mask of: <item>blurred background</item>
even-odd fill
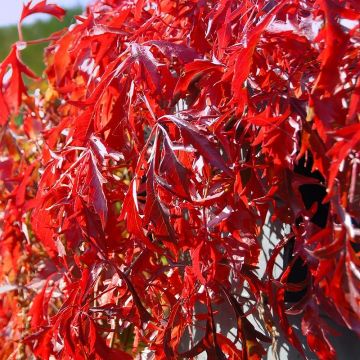
[[[25,40],[29,40],[45,38],[49,36],[53,33],[69,25],[74,22],[74,15],[78,15],[82,13],[86,6],[92,0],[48,0],[48,3],[55,3],[67,10],[66,16],[62,22],[51,16],[44,14],[38,14],[29,16],[23,23],[23,32]],[[29,2],[26,0],[0,0],[0,4],[4,2],[0,12],[0,63],[8,55],[11,45],[18,40],[17,23],[21,13],[23,4]],[[22,59],[37,75],[41,75],[44,68],[43,62],[38,60],[42,58],[43,50],[49,43],[45,43],[28,46],[22,53]],[[35,4],[40,1],[37,0],[32,2]]]

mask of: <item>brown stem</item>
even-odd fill
[[[50,37],[38,39],[30,40],[25,41],[27,45],[32,45],[41,43],[45,42],[49,42],[54,40],[58,40],[60,38],[58,37],[50,36]]]
[[[19,41],[23,41],[23,35],[21,26],[21,22],[18,22],[17,28],[18,30]]]

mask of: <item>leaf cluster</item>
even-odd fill
[[[332,333],[323,314],[360,335],[359,183],[360,139],[359,108],[359,24],[360,14],[357,0],[280,1],[98,0],[77,18],[75,24],[53,35],[45,53],[47,87],[29,92],[23,78],[37,78],[21,59],[24,46],[32,44],[23,39],[21,21],[35,12],[46,12],[63,19],[64,10],[45,1],[25,6],[19,24],[19,38],[0,67],[0,199],[1,231],[0,236],[1,282],[6,285],[0,293],[0,357],[75,359],[130,359],[147,351],[155,359],[193,358],[206,352],[208,359],[261,359],[271,342],[275,346],[279,333],[305,357],[304,347],[290,322],[293,315],[301,316],[301,332],[306,338],[308,348],[320,359],[333,359],[337,357],[328,335]],[[279,222],[288,229],[266,260],[265,272],[259,266],[268,245],[263,226]],[[235,332],[231,337],[222,325],[225,308]],[[283,252],[290,253],[280,273],[273,271]],[[294,272],[301,267],[304,277],[294,281]]]

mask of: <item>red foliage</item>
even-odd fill
[[[45,55],[47,70],[38,90],[28,92],[22,75],[36,77],[21,61],[21,51],[27,43],[21,39],[21,20],[34,13],[43,12],[62,18],[64,10],[45,1],[25,6],[19,24],[20,40],[0,67],[0,172],[1,256],[0,325],[0,359],[12,356],[65,359],[130,359],[145,348],[159,359],[191,358],[205,351],[210,359],[260,359],[270,342],[276,340],[277,329],[303,354],[302,344],[290,323],[293,314],[302,314],[302,333],[318,359],[333,359],[336,354],[328,338],[329,328],[321,316],[325,314],[360,335],[359,182],[360,140],[359,105],[360,92],[359,9],[358,0],[238,1],[98,0],[69,28],[54,35]],[[268,213],[291,229],[271,253],[264,275],[259,272],[259,258],[266,240],[261,235]],[[232,340],[219,328],[224,308],[231,309],[237,334]],[[280,276],[274,277],[274,264],[285,248],[293,250]],[[292,282],[292,274],[299,265],[307,272],[303,281]],[[314,193],[327,191],[326,196],[306,199],[303,192],[309,185]],[[296,293],[301,295],[295,304],[288,301],[287,296]],[[260,318],[260,325],[255,328],[252,317]],[[196,344],[194,334],[203,334]],[[316,220],[323,209],[322,222]]]

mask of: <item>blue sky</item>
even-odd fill
[[[16,24],[18,19],[21,12],[23,2],[28,2],[28,0],[0,0],[1,7],[0,18],[0,26],[4,26],[14,24]],[[78,6],[84,6],[90,2],[90,0],[48,0],[48,3],[55,3],[62,7],[67,8]],[[28,19],[29,21],[39,19],[39,17],[46,20],[47,16],[45,15],[35,15]]]

